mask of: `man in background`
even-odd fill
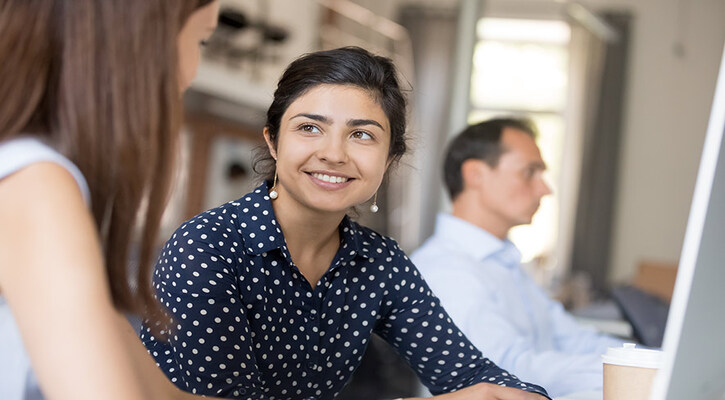
[[[600,390],[602,386],[602,363],[600,355],[610,346],[620,346],[622,341],[598,333],[577,323],[558,302],[551,300],[521,268],[521,252],[507,238],[511,227],[530,223],[542,197],[552,193],[543,176],[546,167],[535,141],[536,133],[534,125],[527,120],[511,118],[498,118],[470,126],[457,136],[449,145],[444,163],[444,178],[453,206],[452,214],[440,214],[437,218],[435,233],[411,257],[454,321],[474,344],[496,363],[524,380],[542,385],[555,397],[577,392]]]

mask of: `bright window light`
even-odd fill
[[[555,195],[543,198],[539,210],[533,219],[532,224],[516,227],[510,233],[510,238],[521,250],[523,263],[533,262],[544,268],[551,268],[550,262],[556,245],[558,226],[558,202],[555,197],[559,184],[557,179],[560,175],[565,124],[564,116],[567,96],[569,60],[568,45],[570,37],[570,28],[564,21],[484,18],[477,23],[478,40],[474,53],[470,100],[472,108],[467,122],[472,123],[502,115],[524,115],[532,119],[539,129],[538,145],[548,168],[547,177]]]
[[[571,32],[569,25],[563,21],[553,20],[538,20],[516,19],[494,18],[483,18],[478,21],[476,28],[479,39],[544,43],[564,45],[569,43]]]

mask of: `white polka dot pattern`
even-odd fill
[[[446,393],[483,381],[545,394],[540,387],[522,382],[483,357],[454,325],[416,269],[393,240],[382,236],[345,218],[340,226],[341,244],[332,264],[313,290],[292,262],[264,185],[240,199],[205,212],[184,223],[166,243],[155,270],[153,282],[158,297],[174,316],[173,326],[162,327],[169,336],[168,341],[156,340],[146,325],[141,332],[141,338],[159,365],[177,386],[189,392],[239,399],[333,399],[341,390],[359,364],[372,333],[376,333],[394,346],[417,372],[433,393]]]

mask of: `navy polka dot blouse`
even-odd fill
[[[340,225],[341,245],[328,270],[313,289],[293,263],[263,184],[250,194],[199,215],[181,225],[164,247],[154,273],[153,283],[158,297],[174,316],[173,326],[162,326],[169,336],[167,341],[154,338],[146,324],[141,331],[141,338],[158,364],[178,387],[189,392],[238,399],[333,399],[342,389],[360,362],[371,335],[378,334],[398,350],[434,394],[449,392],[480,382],[489,382],[544,394],[543,388],[522,382],[483,357],[456,327],[413,265],[392,239],[384,237],[345,218]]]

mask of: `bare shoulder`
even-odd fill
[[[90,213],[77,182],[68,170],[53,162],[38,162],[22,169],[0,180],[0,219],[4,222],[0,227],[0,239],[5,235],[10,235],[16,238],[38,239],[42,238],[36,230],[41,229],[45,231],[56,229],[58,225],[64,225],[68,234],[88,228],[87,224],[90,220]],[[95,232],[95,227],[90,228]]]
[[[0,249],[0,290],[8,277],[8,272],[27,272],[31,266],[42,266],[41,261],[49,260],[62,248],[82,248],[93,254],[97,243],[95,225],[75,179],[64,167],[52,162],[38,162],[22,169],[0,180]]]
[[[37,162],[7,176],[0,180],[0,214],[8,214],[32,206],[42,206],[66,208],[78,200],[81,206],[85,208],[81,192],[75,180],[69,171],[57,163],[51,162]]]

